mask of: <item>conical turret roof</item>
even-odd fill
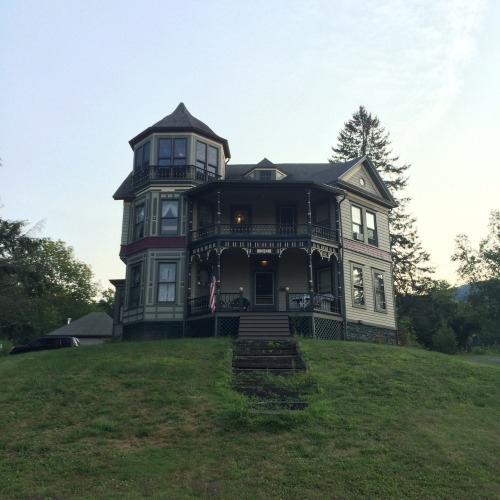
[[[200,120],[193,116],[188,110],[182,101],[172,113],[145,130],[128,142],[132,148],[138,143],[153,133],[172,132],[193,132],[220,143],[223,145],[226,158],[230,157],[229,149],[227,140],[214,133],[213,130]]]

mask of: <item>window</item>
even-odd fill
[[[329,207],[328,203],[324,202],[315,205],[313,212],[313,220],[314,224],[319,226],[326,227],[330,227]]]
[[[250,209],[247,207],[232,207],[232,213],[231,218],[233,225],[238,226],[244,226],[250,224]]]
[[[295,206],[291,205],[283,205],[277,207],[277,215],[278,233],[286,235],[289,234],[296,234],[297,227],[296,226],[296,211]]]
[[[148,141],[139,147],[135,150],[134,173],[138,173],[143,170],[149,167],[150,157],[150,142]]]
[[[375,245],[375,247],[378,243],[376,225],[376,217],[374,213],[366,211],[366,224],[367,230],[368,244]]]
[[[134,235],[134,239],[140,239],[144,237],[145,214],[145,207],[143,203],[135,208],[135,218]]]
[[[209,227],[213,225],[213,213],[212,208],[210,205],[204,204],[200,204],[199,207],[199,216],[198,227],[201,228]]]
[[[158,302],[174,302],[176,293],[176,263],[160,263],[158,267]]]
[[[131,308],[139,306],[140,300],[141,271],[141,264],[131,267],[130,281],[130,285],[129,306]]]
[[[187,138],[160,138],[158,146],[158,166],[181,166],[186,165],[187,149]]]
[[[200,141],[197,141],[196,146],[196,166],[212,174],[216,174],[218,169],[218,150],[215,146],[208,145]]]
[[[163,200],[161,204],[161,218],[160,235],[167,235],[178,234],[178,212],[179,202],[176,200]]]
[[[352,224],[353,238],[359,240],[363,241],[364,237],[363,233],[362,212],[361,208],[354,206],[351,207],[352,219]]]
[[[258,172],[259,176],[259,180],[264,181],[270,181],[275,179],[275,171],[271,170],[259,170]]]
[[[378,239],[376,223],[376,214],[365,209],[355,206],[351,206],[352,226],[353,239],[365,242],[371,245],[378,246]],[[365,227],[366,229],[366,240],[365,237]]]
[[[364,307],[365,303],[364,293],[363,276],[363,268],[356,266],[352,266],[352,275],[353,297],[353,306]]]
[[[320,294],[331,294],[331,273],[329,267],[324,269],[319,269],[317,272],[317,292]]]
[[[384,278],[383,273],[378,271],[373,271],[374,287],[375,309],[379,311],[386,311],[387,308],[386,303],[385,293]]]

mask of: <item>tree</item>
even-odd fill
[[[431,274],[435,271],[428,264],[431,256],[423,249],[417,233],[415,217],[406,212],[410,197],[397,197],[396,193],[401,192],[407,185],[409,164],[398,165],[399,157],[393,155],[390,145],[389,135],[381,125],[377,116],[373,116],[361,105],[349,121],[345,123],[337,138],[338,142],[337,147],[332,147],[333,154],[329,162],[342,162],[368,155],[377,170],[397,201],[399,206],[392,210],[389,217],[391,246],[396,294],[397,299],[405,295],[413,293],[424,293],[432,284]]]
[[[453,261],[458,262],[459,266],[457,272],[462,282],[468,285],[466,300],[473,314],[481,324],[481,337],[484,344],[500,343],[500,210],[491,210],[488,227],[489,231],[486,237],[481,240],[477,250],[473,249],[469,239],[465,234],[458,234],[455,240],[455,251],[452,257]]]
[[[27,223],[23,221],[9,221],[0,219],[0,336],[20,340],[26,340],[36,335],[44,334],[64,324],[67,317],[78,318],[95,309],[94,298],[98,292],[96,284],[92,282],[92,272],[90,267],[76,259],[72,248],[67,246],[61,241],[56,241],[46,238],[34,238],[31,231],[24,231]]]

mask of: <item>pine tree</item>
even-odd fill
[[[409,164],[398,165],[399,157],[393,156],[390,144],[389,135],[381,125],[377,116],[373,116],[361,105],[337,136],[338,146],[332,148],[333,154],[329,162],[344,162],[367,154],[398,203],[397,207],[391,211],[389,218],[395,287],[397,296],[401,296],[412,293],[421,293],[428,289],[432,282],[431,274],[434,270],[428,265],[430,254],[424,250],[418,236],[416,226],[416,218],[406,212],[410,197],[398,197],[396,193],[402,192],[407,185]]]

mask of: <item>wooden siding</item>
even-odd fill
[[[344,265],[345,303],[347,320],[353,322],[361,321],[367,324],[391,328],[395,328],[395,310],[392,277],[392,263],[373,258],[347,250],[344,250]],[[363,269],[363,283],[365,302],[364,307],[353,306],[352,273],[352,268],[353,264]],[[374,270],[382,272],[384,276],[384,282],[386,306],[386,311],[382,312],[375,310],[373,274]]]
[[[296,249],[283,252],[280,258],[279,267],[278,289],[281,287],[288,287],[290,293],[306,293],[308,290],[308,266],[307,253],[303,250],[294,250]],[[286,310],[286,294],[281,292],[279,294],[279,306],[280,310]]]
[[[243,287],[243,295],[250,300],[251,296],[251,286],[249,272],[249,259],[244,251],[224,250],[221,255],[221,292],[226,293],[239,293],[241,287]]]
[[[128,202],[124,202],[123,205],[122,231],[121,234],[121,245],[127,245],[128,241],[129,230],[131,222],[130,223],[131,215],[131,204]]]
[[[372,194],[380,196],[381,194],[378,190],[373,183],[370,175],[362,164],[352,171],[350,171],[344,176],[343,180],[351,184]],[[360,185],[360,181],[361,177],[365,182],[364,186]]]

